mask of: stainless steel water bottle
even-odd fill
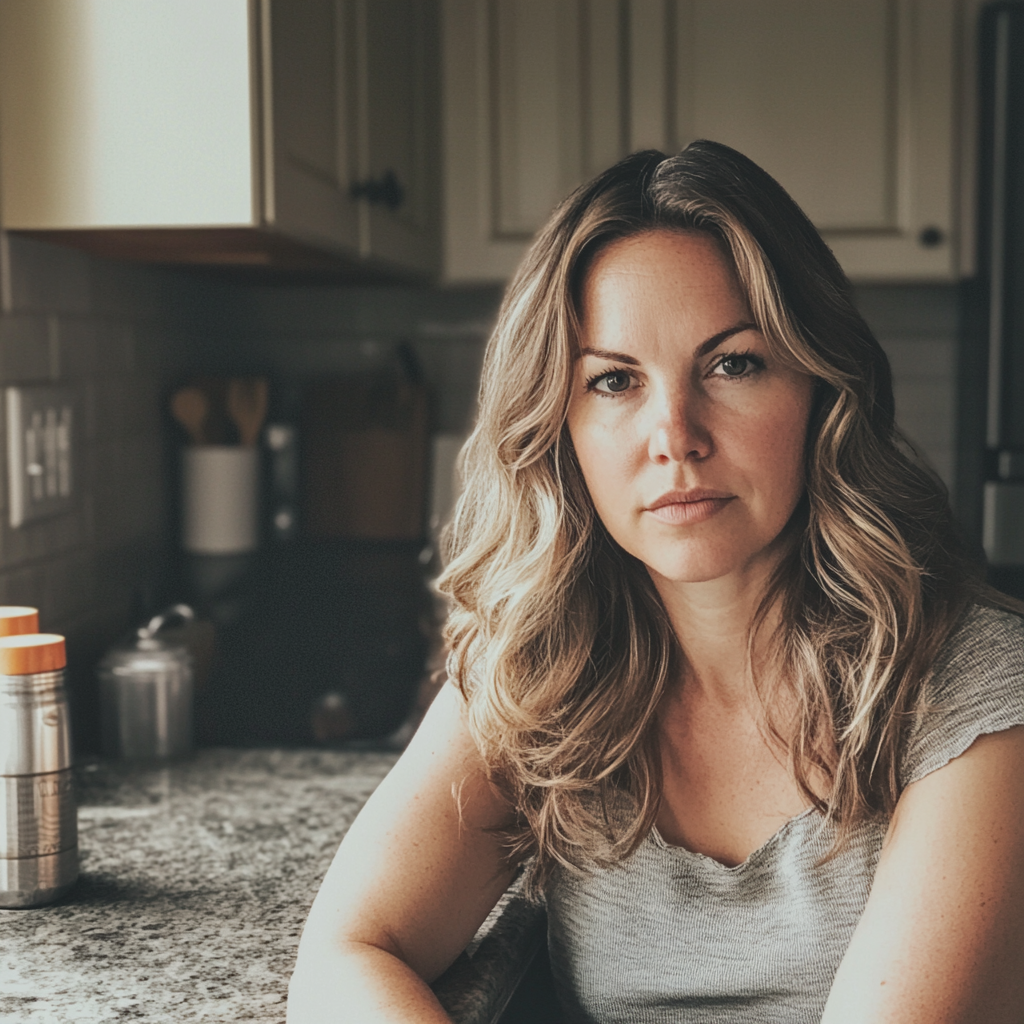
[[[68,705],[64,681],[66,661],[64,637],[53,634],[31,633],[0,637],[0,907],[33,907],[54,901],[71,888],[78,876],[77,813],[72,776]]]

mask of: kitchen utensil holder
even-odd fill
[[[220,555],[245,553],[257,548],[259,539],[258,520],[259,498],[259,449],[255,447],[220,445],[204,445],[185,448],[183,452],[183,517],[182,546],[190,553]]]

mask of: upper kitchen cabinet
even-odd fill
[[[533,234],[569,190],[625,154],[645,147],[675,152],[697,137],[725,142],[750,156],[780,181],[815,222],[850,276],[857,280],[950,280],[958,275],[957,110],[960,4],[953,0],[606,0],[444,0],[442,17],[444,74],[443,107],[446,155],[446,275],[451,281],[502,280],[511,274]]]
[[[1,0],[0,5],[0,195],[3,227],[113,256],[168,262],[339,268],[359,273],[433,276],[440,268],[438,9],[428,0],[35,0]]]

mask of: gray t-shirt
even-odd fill
[[[730,868],[709,857],[667,844],[655,831],[621,865],[580,875],[559,871],[546,892],[552,970],[567,1021],[606,1024],[807,1024],[820,1021],[831,983],[866,903],[886,829],[886,822],[864,823],[837,857],[818,864],[831,845],[832,831],[821,827],[821,814],[811,809],[790,820],[742,864]],[[938,659],[900,767],[902,782],[910,785],[965,751],[978,736],[1024,723],[1024,621],[1003,611],[973,607]]]

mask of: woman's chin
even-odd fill
[[[742,585],[755,579],[760,581],[773,566],[778,558],[770,546],[754,552],[723,551],[718,553],[705,551],[694,553],[680,554],[674,557],[660,554],[648,559],[640,555],[656,585],[662,582],[667,585],[693,585],[733,580],[735,584]]]

